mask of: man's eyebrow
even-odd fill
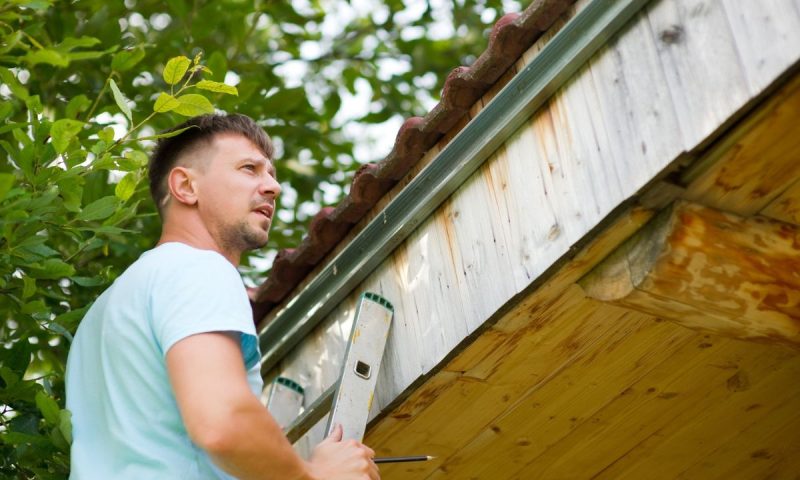
[[[244,157],[246,158],[240,159],[239,163],[254,162],[265,166],[269,170],[273,177],[275,176],[276,170],[275,166],[272,161],[265,157]]]

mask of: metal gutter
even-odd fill
[[[495,97],[440,153],[425,169],[421,172],[314,278],[293,298],[259,334],[259,342],[262,353],[261,374],[266,374],[344,298],[361,282],[447,198],[602,46],[646,4],[649,0],[594,0],[564,26],[544,47],[537,57],[515,76]]]

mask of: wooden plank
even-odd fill
[[[773,0],[762,2],[756,2],[745,0],[721,0],[731,27],[742,64],[746,74],[751,94],[759,93],[800,58],[800,11],[796,0]]]
[[[369,276],[362,285],[362,289],[376,291],[394,305],[394,316],[376,386],[375,399],[370,418],[393,400],[397,391],[401,391],[409,384],[415,381],[423,372],[422,360],[424,356],[421,327],[413,302],[414,297],[406,293],[405,288],[409,286],[408,281],[417,275],[408,275],[407,243],[398,247],[391,263],[385,263]],[[417,282],[428,280],[424,278]]]
[[[592,328],[585,325],[586,312],[582,311],[566,316],[563,305],[558,305],[551,310],[543,311],[538,326],[531,325],[531,331],[536,330],[536,335],[518,335],[510,343],[516,345],[515,354],[505,362],[497,365],[490,378],[484,379],[464,373],[443,372],[451,381],[436,391],[435,397],[428,406],[414,415],[404,427],[402,434],[375,444],[381,445],[379,453],[384,454],[383,449],[387,447],[390,452],[415,451],[426,451],[442,460],[449,458],[462,444],[487,427],[490,421],[534,384],[549,376],[553,370],[564,367],[564,356],[553,354],[549,346],[562,344],[576,350],[579,345],[592,344],[616,327],[612,321]],[[398,466],[397,471],[403,474],[429,472],[439,465],[433,462],[427,462],[423,465]],[[581,299],[580,290],[571,291],[570,297]],[[565,323],[547,322],[551,318],[561,318]],[[374,441],[371,432],[367,441]]]
[[[453,322],[466,321],[467,331],[457,340],[449,344],[448,352],[462,338],[477,328],[518,291],[511,279],[505,279],[507,273],[513,271],[513,251],[518,245],[518,240],[509,236],[503,216],[517,215],[522,212],[503,212],[498,201],[499,196],[512,196],[511,192],[496,189],[493,182],[488,182],[485,174],[473,177],[449,200],[445,202],[441,214],[436,216],[443,220],[439,225],[447,239],[447,248],[437,262],[452,259],[458,279],[458,290],[461,294],[459,299],[465,313],[462,318],[449,318]],[[501,153],[492,158],[492,163],[503,163],[508,161]],[[479,171],[487,172],[490,168],[484,167]],[[436,363],[442,360],[443,356],[435,359]]]
[[[723,335],[800,347],[800,259],[800,229],[796,226],[759,217],[747,219],[685,202],[679,202],[661,214],[579,282],[592,298],[652,314],[691,328]]]
[[[418,364],[418,369],[411,379],[415,379],[441,360],[467,333],[467,328],[459,285],[461,270],[452,260],[450,240],[441,230],[451,228],[448,219],[438,212],[399,249],[393,260],[393,277],[381,280],[385,288],[392,288],[403,307],[396,315],[398,327],[411,328],[415,333],[415,337],[392,343],[401,356],[396,359]],[[418,357],[406,358],[412,351],[402,351],[409,341],[413,341]],[[397,284],[390,286],[391,281]]]
[[[743,430],[770,417],[772,410],[798,394],[797,388],[787,388],[786,382],[797,374],[800,358],[793,352],[716,337],[702,338],[697,337],[672,359],[650,373],[557,445],[530,464],[546,477],[567,478],[581,471],[586,478],[676,478],[688,465],[701,460],[718,446],[736,437]]]
[[[714,146],[683,175],[682,183],[687,186],[684,198],[712,207],[746,216],[755,214],[768,205],[800,177],[800,136],[798,132],[798,119],[800,115],[800,75],[796,75],[774,95],[738,125],[731,134]]]
[[[752,423],[746,428],[732,441],[712,444],[713,450],[701,460],[675,477],[686,480],[699,478],[718,479],[745,478],[768,478],[783,479],[796,478],[800,469],[800,421],[800,397],[796,394],[787,399],[757,422]]]
[[[562,359],[563,365],[544,378],[457,453],[448,459],[444,468],[430,478],[506,478],[547,449],[548,445],[568,435],[578,422],[590,415],[627,388],[631,382],[675,353],[684,340],[692,336],[665,322],[656,323],[637,314],[610,308],[601,308],[597,314],[587,318],[586,328],[599,328],[607,322],[614,325],[611,335],[598,337],[596,342],[584,346],[567,343],[556,349],[545,350],[552,356]],[[668,332],[678,332],[679,338],[660,349],[653,349],[651,341],[661,343]],[[576,349],[569,355],[563,347]],[[631,373],[631,365],[639,366],[637,370]],[[573,308],[579,316],[583,311],[578,308]]]
[[[584,91],[588,108],[584,115],[596,119],[593,123],[604,125],[610,149],[605,158],[623,159],[625,161],[604,164],[606,175],[615,175],[620,181],[635,182],[634,185],[640,187],[651,180],[654,172],[660,172],[665,166],[664,160],[678,158],[683,151],[684,139],[659,55],[659,51],[649,26],[645,13],[641,13],[591,62],[587,74],[588,83]]]
[[[684,149],[689,152],[702,143],[750,98],[749,88],[726,12],[720,0],[675,0],[656,2],[648,6],[648,17],[653,35],[677,112],[684,140]]]
[[[795,182],[761,211],[760,214],[783,222],[800,225],[800,179]]]

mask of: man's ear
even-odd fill
[[[187,205],[194,205],[198,202],[197,191],[197,186],[194,180],[194,172],[190,169],[180,166],[176,166],[170,172],[167,179],[168,186],[171,196],[181,203]]]

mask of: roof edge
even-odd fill
[[[274,320],[259,332],[259,342],[262,353],[262,373],[266,373],[303,338],[356,286],[378,265],[521,125],[603,45],[646,4],[648,0],[603,0],[591,2],[573,18],[543,47],[542,51],[509,82],[495,97],[436,157],[422,172],[418,175],[326,266],[279,311]]]

